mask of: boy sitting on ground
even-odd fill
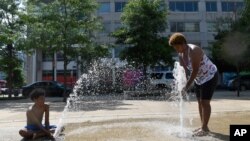
[[[50,139],[54,139],[54,138],[52,134],[54,131],[56,127],[54,126],[50,126],[49,121],[49,105],[45,104],[45,94],[44,90],[40,89],[36,89],[32,91],[30,96],[31,100],[35,103],[33,105],[29,107],[26,113],[27,121],[27,126],[19,131],[19,134],[26,139],[36,139],[40,137],[49,137]],[[42,124],[43,116],[45,113],[45,123],[44,125]]]

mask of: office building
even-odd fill
[[[193,43],[198,45],[202,47],[209,54],[209,48],[214,41],[214,36],[217,32],[217,28],[222,28],[226,29],[230,27],[230,21],[226,21],[225,19],[229,19],[234,20],[238,18],[240,10],[242,9],[244,5],[243,0],[165,0],[169,10],[169,14],[167,18],[168,23],[168,27],[162,36],[168,36],[174,32],[181,32],[186,36],[189,43]],[[97,11],[98,16],[102,17],[102,22],[104,27],[103,31],[97,34],[97,42],[101,44],[105,44],[109,45],[114,43],[114,39],[109,36],[109,33],[120,27],[121,25],[120,17],[124,7],[129,0],[97,0],[100,5],[99,9]],[[47,78],[51,79],[52,66],[53,64],[51,60],[47,60],[43,57],[42,53],[37,51],[33,56],[28,57],[27,68],[28,74],[27,82],[29,83]],[[72,61],[68,66],[71,75],[76,79],[77,73],[76,63]],[[56,66],[57,73],[61,78],[60,74],[63,70],[63,63],[59,56],[57,56],[58,60]],[[115,57],[118,57],[119,53],[123,47],[117,46],[113,52]]]

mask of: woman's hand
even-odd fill
[[[182,88],[181,93],[183,97],[188,95],[187,91],[188,91],[187,87],[183,87],[183,90]]]
[[[186,86],[182,88],[181,92],[184,93],[188,91],[186,90],[188,90]]]

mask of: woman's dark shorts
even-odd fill
[[[214,75],[214,77],[210,80],[201,85],[199,85],[195,84],[195,91],[197,99],[207,100],[211,100],[212,97],[215,89],[217,85],[218,79],[218,73],[217,71]]]

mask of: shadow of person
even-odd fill
[[[210,132],[211,135],[215,138],[220,140],[227,141],[229,140],[229,135],[227,135],[219,133],[214,132]]]
[[[51,139],[47,137],[40,137],[42,138],[32,139],[26,139],[24,138],[19,141],[55,141],[55,139]]]

